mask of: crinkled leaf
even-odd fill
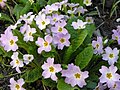
[[[79,34],[78,37],[77,37],[71,41],[71,46],[69,46],[69,47],[65,53],[64,57],[64,61],[65,63],[69,63],[69,59],[73,52],[74,52],[78,49],[85,39],[87,35],[87,31],[86,30],[82,30],[84,31],[77,33]]]
[[[42,79],[42,83],[46,86],[52,87],[56,87],[56,82],[50,79]]]
[[[0,13],[0,20],[7,21],[8,21],[12,23],[14,23],[12,19],[7,15],[3,13]]]
[[[22,10],[21,9],[20,15],[26,14],[31,8],[31,4],[28,0],[28,2],[26,2],[26,4]]]
[[[13,10],[13,14],[15,14],[16,18],[19,19],[21,10],[23,9],[23,6],[16,4]]]
[[[23,74],[22,77],[23,78],[25,79],[25,82],[33,82],[37,80],[42,77],[41,75],[41,71],[40,67],[35,67],[34,69],[26,71],[27,72]]]
[[[56,2],[59,2],[59,0],[48,0],[47,4],[50,5]]]
[[[88,47],[83,50],[83,51],[78,54],[75,60],[75,64],[78,66],[82,69],[86,67],[92,58],[93,54],[93,47],[91,46]]]

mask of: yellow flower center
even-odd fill
[[[118,36],[115,36],[115,39],[118,40]]]
[[[20,85],[18,84],[17,85],[16,83],[15,88],[18,90],[20,89]]]
[[[111,73],[107,73],[106,76],[109,80],[110,79],[112,78],[112,74]]]
[[[86,0],[86,4],[89,4],[89,0]]]
[[[29,56],[28,59],[29,60],[32,58]]]
[[[29,32],[29,36],[32,36],[32,32]]]
[[[44,46],[48,46],[48,42],[46,40],[44,43]]]
[[[90,18],[89,20],[88,18],[88,22],[91,22]]]
[[[1,3],[3,1],[1,0],[0,0]]]
[[[56,18],[54,18],[53,21],[56,22]]]
[[[52,13],[52,10],[49,10],[50,13]]]
[[[62,37],[60,40],[61,43],[64,43],[65,41],[64,37],[63,39]]]
[[[62,32],[62,28],[60,27],[58,31],[61,32]]]
[[[114,57],[114,54],[109,54],[109,57],[112,58]]]
[[[14,45],[14,40],[10,40],[10,45]]]
[[[52,72],[56,71],[55,70],[54,67],[50,66],[52,67],[49,67],[49,71]]]
[[[17,58],[16,63],[17,64],[19,64],[19,60]]]
[[[99,44],[96,44],[96,48],[99,48]]]
[[[45,25],[45,21],[42,21],[42,25]]]
[[[78,73],[77,73],[74,75],[76,79],[80,79],[81,75]]]

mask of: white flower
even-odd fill
[[[16,68],[16,71],[19,73],[21,73],[20,69],[19,68],[19,67],[23,67],[24,66],[23,61],[18,58],[18,52],[14,52],[12,56],[11,57],[13,61],[10,62],[10,65],[14,67],[11,68]]]
[[[29,54],[24,54],[26,55],[23,55],[24,62],[25,64],[29,64],[34,58],[34,56]]]
[[[94,22],[92,17],[86,17],[86,23],[87,21],[89,25],[90,24]]]
[[[120,18],[119,18],[115,21],[120,22]]]
[[[92,4],[91,0],[84,0],[83,2],[86,6],[90,6]]]
[[[46,15],[42,13],[39,13],[38,17],[37,15],[35,19],[36,23],[41,30],[45,29],[46,28],[46,24],[47,26],[50,22],[50,20],[46,18]]]
[[[11,78],[10,81],[10,85],[9,85],[11,90],[27,90],[23,88],[22,85],[25,83],[23,79],[21,77],[19,80],[15,81],[14,78]]]

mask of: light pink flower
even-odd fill
[[[27,28],[28,27],[26,32],[25,32],[23,40],[27,42],[30,41],[34,41],[34,39],[33,34],[36,33],[36,29],[35,28],[31,28],[28,24]]]
[[[61,49],[61,50],[65,47],[63,46],[67,46],[67,48],[70,44],[69,40],[70,38],[70,34],[66,33],[68,34],[63,35],[65,34],[54,34],[53,37],[53,44],[59,48],[57,49]]]
[[[5,6],[5,2],[8,0],[0,0],[0,6],[3,8]]]
[[[94,49],[94,54],[102,54],[103,52],[103,42],[101,37],[97,37],[97,41],[93,40],[92,43],[92,45]]]
[[[109,86],[107,87],[111,87],[116,83],[114,82],[120,81],[120,75],[116,73],[117,69],[117,67],[113,65],[112,65],[108,68],[105,66],[101,66],[103,67],[99,70],[102,75],[101,76],[99,79],[100,79],[100,83],[105,83]]]
[[[88,78],[88,71],[86,71],[82,72],[79,67],[73,64],[69,64],[68,67],[68,69],[66,70],[62,70],[62,76],[66,77],[65,80],[66,83],[71,84],[72,88],[73,87],[76,85],[77,85],[82,88],[85,84],[86,85],[85,79]]]
[[[24,66],[23,61],[19,59],[18,55],[19,53],[18,52],[14,52],[12,56],[11,55],[12,61],[10,63],[11,66],[14,66],[11,68],[16,68],[16,71],[19,73],[21,73],[20,69],[19,68],[19,67],[23,67]]]
[[[40,12],[36,17],[35,19],[36,23],[38,26],[40,30],[42,30],[46,28],[46,27],[50,22],[50,21],[48,18],[47,19],[45,14]]]
[[[52,37],[50,35],[46,35],[44,39],[39,37],[38,38],[36,42],[36,44],[39,46],[38,51],[39,55],[43,50],[47,52],[51,51],[51,47],[50,43],[52,42]]]
[[[2,33],[0,38],[1,44],[7,52],[12,51],[10,50],[15,51],[19,48],[18,47],[16,43],[18,41],[18,37],[17,36],[13,36],[13,34],[11,30],[11,28],[7,28],[7,31],[6,29],[3,35]]]
[[[27,90],[22,87],[25,82],[21,77],[19,80],[15,81],[14,78],[11,78],[10,81],[10,85],[9,85],[11,90]]]
[[[51,78],[52,80],[57,81],[57,76],[55,74],[61,71],[62,69],[60,64],[54,64],[54,58],[48,58],[46,63],[45,61],[43,65],[42,66],[43,71],[44,70],[42,74],[43,77],[46,78]]]
[[[114,48],[113,51],[110,47],[106,47],[105,50],[105,54],[102,55],[103,58],[102,59],[106,61],[108,61],[109,65],[113,65],[116,61],[117,62],[119,55],[118,57],[119,51],[117,48]]]
[[[67,23],[64,21],[60,21],[56,23],[54,28],[53,26],[51,29],[52,32],[57,34],[58,33],[64,34],[64,35],[68,33],[67,29],[63,28],[65,27]]]

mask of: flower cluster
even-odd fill
[[[3,50],[3,51],[6,55],[10,53],[9,57],[11,58],[10,65],[14,69],[16,70],[18,74],[25,74],[19,80],[15,81],[13,76],[10,80],[10,84],[9,86],[11,90],[25,90],[23,86],[26,80],[25,76],[27,72],[27,80],[29,76],[27,71],[28,69],[33,70],[34,67],[34,72],[31,71],[30,73],[35,73],[35,74],[32,75],[39,74],[43,75],[41,76],[43,77],[36,77],[41,79],[39,80],[43,80],[41,78],[47,79],[50,78],[57,83],[60,79],[64,79],[64,83],[67,84],[71,85],[71,88],[77,87],[82,88],[86,85],[89,80],[87,82],[87,80],[90,75],[92,71],[90,72],[87,71],[90,65],[90,69],[92,68],[97,60],[91,65],[91,64],[90,60],[85,60],[87,61],[82,62],[82,59],[91,59],[95,60],[97,55],[98,55],[102,57],[103,61],[102,62],[108,61],[109,67],[103,66],[103,64],[100,70],[98,71],[102,74],[100,75],[98,85],[94,90],[103,90],[107,88],[111,90],[119,90],[120,88],[120,76],[117,72],[117,68],[115,65],[117,62],[119,58],[119,51],[116,47],[112,48],[109,45],[107,46],[109,40],[107,40],[103,43],[104,38],[102,37],[97,37],[97,40],[92,40],[92,45],[87,43],[84,47],[84,43],[86,44],[86,42],[89,38],[86,38],[89,34],[90,31],[86,30],[88,29],[90,25],[94,24],[94,19],[90,16],[85,15],[86,17],[84,18],[83,14],[87,12],[88,10],[84,8],[84,5],[88,6],[92,5],[92,1],[90,0],[83,0],[83,6],[82,6],[77,3],[68,3],[68,0],[62,0],[61,2],[57,2],[49,5],[47,5],[38,12],[38,14],[34,14],[33,12],[30,12],[21,16],[20,17],[14,25],[10,25],[5,31],[4,34],[1,34],[0,41],[0,45]],[[117,40],[118,44],[120,44],[120,25],[119,27],[118,25],[117,30],[113,30],[112,40]],[[0,5],[2,8],[5,4],[6,0],[0,0]],[[86,36],[85,36],[80,34],[84,32],[82,31],[86,31]],[[34,1],[33,0],[29,0],[30,3],[34,5]],[[88,53],[90,52],[91,56],[89,58],[89,55],[85,55],[87,51]],[[80,55],[79,61],[80,61],[78,64],[76,58],[77,60]],[[70,64],[65,61],[69,60]],[[87,50],[91,48],[91,50],[91,51],[88,51]],[[95,50],[91,53],[92,49],[94,49]],[[88,66],[84,64],[89,64],[88,67],[86,67]],[[83,39],[86,39],[85,43]],[[42,71],[44,72],[40,73],[37,73],[40,72]],[[82,37],[78,37],[76,36],[81,36]],[[74,21],[70,21],[70,19],[72,20]],[[86,48],[86,47],[90,47],[90,48]],[[82,35],[85,37],[83,38]],[[95,56],[95,58],[91,58],[94,57]],[[30,76],[31,78],[32,74]],[[80,49],[80,54],[79,52]],[[63,59],[65,58],[66,60]]]
[[[96,42],[95,40],[92,41],[92,45],[94,49],[94,54],[97,54],[102,55],[102,59],[106,61],[108,61],[108,63],[110,66],[108,69],[106,66],[102,66],[101,70],[100,68],[99,70],[102,75],[101,75],[99,79],[100,79],[100,81],[98,85],[95,89],[96,90],[103,90],[107,88],[108,86],[109,90],[118,90],[120,89],[119,84],[120,86],[120,76],[117,72],[116,74],[117,70],[117,67],[113,65],[115,65],[115,63],[117,63],[119,56],[119,50],[117,48],[113,48],[112,50],[112,48],[108,46],[105,48],[102,46],[105,44],[107,44],[108,41],[108,39],[106,43],[106,41],[104,41],[105,43],[103,43],[102,37],[97,37],[97,38]],[[120,29],[118,25],[117,30],[113,30],[112,40],[113,38],[113,40],[117,40],[119,45],[119,35],[120,37],[119,33],[119,29]]]
[[[62,70],[61,65],[59,64],[54,64],[54,58],[48,58],[47,60],[47,64],[45,61],[43,65],[42,66],[43,71],[44,70],[42,74],[43,77],[46,78],[50,78],[55,81],[57,81],[58,78],[57,77],[55,74],[61,71],[63,77],[66,77],[65,82],[69,84],[71,84],[72,88],[73,87],[76,85],[77,85],[82,88],[85,84],[86,85],[85,79],[88,78],[89,74],[88,76],[88,71],[86,71],[82,72],[79,67],[73,64],[73,63],[68,65],[68,69],[66,70]]]
[[[19,53],[18,52],[14,52],[13,55],[11,56],[12,61],[10,63],[11,66],[14,66],[12,68],[16,68],[16,70],[18,73],[21,73],[21,71],[20,70],[19,67],[23,67],[25,65],[23,63],[24,62],[26,65],[29,64],[34,58],[33,55],[30,55],[30,54],[25,54],[25,55],[23,55],[23,60],[19,59]],[[24,60],[24,61],[23,61]]]

